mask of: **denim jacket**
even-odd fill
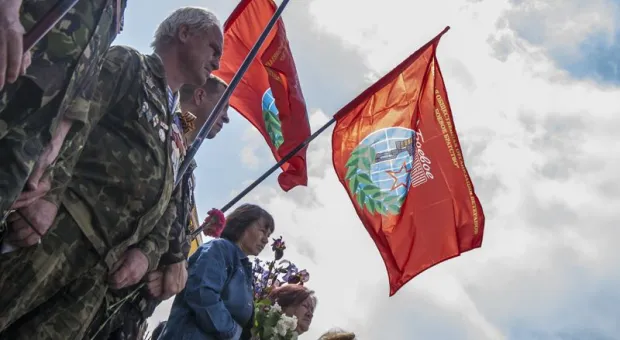
[[[253,313],[253,301],[252,270],[251,265],[247,257],[236,244],[224,239],[215,239],[202,244],[199,248],[189,259],[188,278],[185,289],[175,297],[169,319],[160,340],[235,340],[240,339],[243,328],[249,326]]]

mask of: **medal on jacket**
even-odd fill
[[[180,130],[179,121],[180,123],[178,116],[175,116],[174,120],[172,124],[172,129],[173,133],[172,133],[174,141],[182,156],[185,156],[185,152],[186,152],[184,143],[183,142],[183,138]]]
[[[160,119],[158,115],[156,113],[153,118],[153,127],[155,128],[159,125],[160,121]]]

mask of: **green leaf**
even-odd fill
[[[360,157],[361,165],[363,165],[359,168],[365,170],[363,171],[369,172],[371,168],[371,162],[370,158],[366,156],[367,157]]]
[[[374,185],[370,177],[367,173],[359,173],[358,176],[357,176],[360,183],[366,185]]]
[[[400,207],[398,205],[392,204],[390,205],[388,205],[387,208],[389,212],[395,214],[399,214],[400,212]]]
[[[386,204],[394,204],[398,202],[399,198],[399,196],[391,194],[386,194],[383,198],[383,202]]]
[[[357,172],[357,168],[350,166],[352,167],[348,167],[347,172],[345,176],[345,179],[351,179]]]
[[[268,339],[275,334],[273,328],[270,327],[266,327],[263,335],[264,337],[264,338]]]
[[[351,157],[356,156],[354,157],[359,157],[363,152],[363,147],[359,146],[354,149],[353,149],[351,153]]]
[[[347,167],[352,167],[357,168],[358,166],[358,156],[352,153],[349,159],[345,165]]]
[[[351,181],[350,182],[350,189],[352,193],[355,193],[357,190],[359,186],[359,174],[357,175],[352,177]]]
[[[387,210],[385,206],[381,203],[378,203],[376,206],[376,208],[377,212],[383,215],[387,214]]]
[[[368,157],[371,162],[374,163],[376,156],[376,152],[374,148],[370,147],[369,149],[369,153]]]
[[[364,206],[364,202],[366,198],[366,196],[362,190],[360,190],[357,195],[357,200],[360,208],[363,208]]]
[[[366,194],[371,197],[375,198],[376,195],[377,197],[377,194],[380,194],[380,190],[376,185],[372,184],[366,184],[363,189],[365,193]]]
[[[375,212],[375,209],[376,205],[374,200],[370,199],[368,199],[365,204],[368,211],[372,214],[376,213]]]

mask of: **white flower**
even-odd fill
[[[288,327],[285,320],[281,318],[277,323],[274,328],[276,333],[281,336],[285,336],[286,335],[288,331]]]
[[[282,315],[281,319],[282,319],[286,326],[288,330],[294,331],[296,330],[298,321],[296,316],[289,317],[285,315]]]
[[[278,303],[276,303],[271,307],[270,312],[271,313],[273,313],[278,312],[278,313],[282,312],[282,310],[281,305],[280,307]]]

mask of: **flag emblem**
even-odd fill
[[[400,127],[391,127],[378,130],[365,137],[352,152],[346,164],[346,179],[348,183],[348,190],[356,199],[360,207],[372,214],[378,213],[382,215],[398,215],[402,205],[410,189],[421,185],[433,178],[430,159],[423,154],[421,135],[411,129]]]
[[[265,127],[273,145],[277,150],[284,142],[284,138],[282,132],[281,123],[278,110],[275,99],[272,92],[271,88],[268,88],[263,95],[262,100],[262,110]]]

